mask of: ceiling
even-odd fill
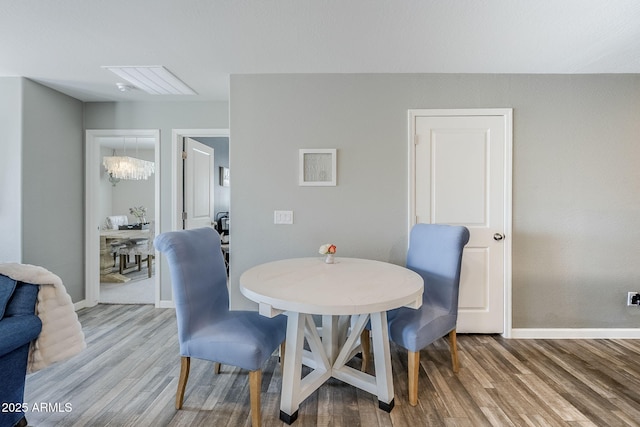
[[[107,101],[228,100],[230,74],[263,73],[640,73],[640,1],[632,0],[138,0],[0,0],[0,76],[24,76],[83,101]],[[196,91],[197,95],[150,95],[138,90],[119,92],[115,84],[122,79],[100,67],[108,65],[163,65]]]

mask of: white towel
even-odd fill
[[[28,367],[28,373],[35,372],[57,362],[65,360],[77,354],[86,348],[83,332],[72,302],[60,278],[43,267],[25,264],[11,263],[0,264],[0,273],[15,280],[33,284],[40,285],[36,306],[36,313],[42,322],[42,331],[32,344],[30,349]]]

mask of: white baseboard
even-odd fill
[[[175,308],[175,305],[173,301],[171,300],[160,300],[159,303],[158,308]]]
[[[74,310],[77,311],[84,308],[95,306],[95,304],[92,305],[88,304],[87,300],[82,300],[75,303],[74,304]],[[171,300],[160,300],[159,304],[156,308],[175,308],[174,302]]]
[[[511,330],[511,334],[509,338],[514,339],[640,339],[640,328],[515,328]],[[175,308],[175,303],[171,300],[160,300],[157,308]],[[85,299],[74,303],[74,310],[77,311],[90,306]]]
[[[82,300],[75,303],[74,304],[74,310],[77,311],[84,308],[89,307],[89,305],[86,300]]]
[[[537,328],[512,328],[510,338],[517,339],[640,339],[640,328],[551,328],[547,329]]]

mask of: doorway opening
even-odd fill
[[[231,248],[229,231],[230,197],[229,129],[174,129],[172,137],[172,174],[173,178],[172,183],[172,229],[177,230],[205,226],[210,226],[220,233],[224,259],[227,267],[228,273]],[[196,165],[193,161],[193,155],[197,152],[203,153],[209,149],[213,158],[212,173],[209,180],[212,190],[209,195],[210,199],[205,202],[204,195],[198,195],[199,191],[194,191],[193,181],[190,185],[189,180],[205,180],[207,173],[203,161],[196,171]],[[207,218],[202,214],[207,211]]]
[[[160,137],[159,130],[137,130],[118,129],[114,130],[86,130],[86,143],[85,211],[86,215],[86,277],[85,294],[88,307],[101,303],[124,303],[153,304],[159,308],[159,277],[161,258],[157,256],[152,246],[153,236],[159,229],[159,196],[160,178],[159,149]],[[104,170],[103,158],[113,156],[126,156],[153,163],[155,171],[147,180],[136,180],[120,179]]]
[[[511,302],[512,134],[512,109],[445,109],[441,110],[421,109],[409,110],[409,226],[418,223],[435,223],[467,226],[470,232],[470,239],[464,250],[459,293],[457,327],[457,333],[500,333],[509,338],[511,327]]]

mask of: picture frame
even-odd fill
[[[220,185],[224,187],[229,187],[230,185],[230,172],[229,168],[225,167],[220,167],[219,170],[220,175],[219,180]]]
[[[299,186],[337,186],[337,149],[299,149]]]

